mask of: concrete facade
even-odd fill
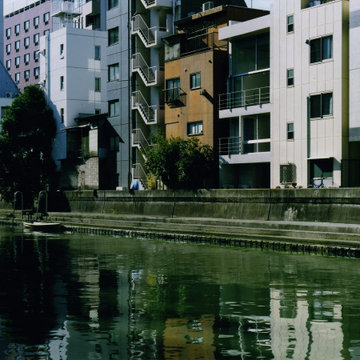
[[[40,62],[39,57],[40,37],[52,30],[52,23],[50,15],[51,7],[51,0],[31,1],[19,0],[21,1],[10,1],[5,8],[4,17],[4,64],[10,74],[21,90],[29,84],[39,84]]]
[[[273,187],[290,185],[303,187],[324,185],[328,187],[335,187],[353,185],[350,179],[349,128],[349,34],[348,30],[349,18],[349,1],[338,0],[322,2],[297,1],[293,0],[282,1],[275,0],[271,10],[271,15],[242,24],[234,23],[220,31],[220,38],[229,40],[232,71],[230,75],[230,92],[220,98],[220,118],[229,122],[229,138],[224,141],[223,153],[219,155],[222,166],[220,177],[223,187]],[[238,63],[233,63],[237,49],[243,50],[244,41],[259,40],[259,34],[268,32],[270,39],[267,67],[251,68],[239,58]],[[233,67],[246,68],[250,69],[237,74]],[[253,76],[253,85],[246,88],[247,79]],[[260,72],[269,77],[265,81],[260,79]],[[256,103],[251,103],[253,95],[248,92],[258,93],[255,97]],[[266,96],[262,95],[263,85],[268,88]],[[238,89],[236,76],[243,79]],[[257,182],[260,177],[269,179],[265,182]]]

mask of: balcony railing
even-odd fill
[[[132,58],[132,70],[138,72],[143,80],[146,86],[156,85],[157,83],[157,76],[158,70],[157,72],[157,67],[155,66],[150,67],[147,63],[146,61],[143,57],[141,53],[135,53]]]
[[[268,87],[257,88],[234,92],[230,93],[220,94],[219,97],[219,109],[221,110],[237,108],[245,107],[249,106],[260,105],[270,103],[270,87],[266,86]]]
[[[155,45],[156,41],[156,32],[157,28],[155,27],[150,28],[140,14],[138,14],[133,17],[132,22],[132,32],[138,34],[145,46],[149,47],[150,46]]]
[[[132,109],[137,110],[138,110],[141,116],[146,124],[155,124],[157,121],[157,106],[155,105],[150,106],[147,102],[141,91],[136,91],[132,93]]]
[[[225,156],[234,155],[239,155],[253,153],[266,152],[270,152],[271,148],[270,143],[271,139],[264,139],[244,140],[240,137],[227,137],[225,138],[219,138],[219,155]]]
[[[168,88],[164,90],[165,98],[165,103],[170,107],[177,107],[186,105],[186,95],[184,91],[179,87],[174,87],[176,88]]]

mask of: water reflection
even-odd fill
[[[358,259],[350,259],[279,253],[256,250],[227,248],[135,239],[66,235],[46,237],[12,232],[5,228],[0,228],[0,359],[76,360],[89,359],[285,359],[360,359],[359,290],[360,291]]]

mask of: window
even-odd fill
[[[112,136],[111,138],[110,136],[109,143],[109,150],[112,151],[119,151],[120,138],[117,136]]]
[[[40,51],[39,50],[35,50],[33,53],[33,57],[36,63],[37,61],[38,63]]]
[[[108,0],[108,9],[111,9],[117,6],[118,6],[118,0]]]
[[[61,123],[64,123],[64,108],[62,108],[61,107],[60,112]]]
[[[310,118],[321,118],[325,116],[329,116],[333,114],[333,94],[331,93],[326,93],[322,94],[314,95],[310,96]]]
[[[313,63],[320,62],[327,59],[331,59],[333,55],[332,56],[333,50],[333,40],[332,35],[328,36],[311,40],[310,41],[309,46],[310,44],[310,63]]]
[[[201,87],[201,76],[200,72],[189,75],[191,76],[190,77],[190,88],[193,89],[197,89]]]
[[[30,45],[30,37],[26,37],[25,39],[24,37],[24,44],[25,48],[28,48]]]
[[[24,22],[24,28],[25,32],[28,32],[30,27],[30,20],[28,20]]]
[[[270,114],[261,114],[243,117],[242,121],[243,141],[243,153],[270,152],[271,150],[270,137]]]
[[[60,90],[63,90],[64,88],[64,76],[60,76]]]
[[[34,34],[33,39],[34,44],[37,45],[39,44],[39,33],[35,33],[37,34]]]
[[[45,24],[48,24],[49,22],[50,17],[50,13],[48,12],[43,15],[43,20]]]
[[[19,40],[15,42],[15,50],[18,52],[20,48],[20,40]]]
[[[8,40],[11,36],[11,28],[7,28],[6,31],[6,37]]]
[[[9,70],[11,69],[11,59],[8,59],[6,62],[6,69]]]
[[[203,134],[203,122],[201,121],[197,121],[199,122],[192,122],[187,124],[187,132],[189,136],[195,135],[199,135]]]
[[[20,73],[18,72],[19,73],[15,73],[14,80],[15,78],[15,82],[17,85],[20,81]]]
[[[35,28],[38,28],[39,24],[39,16],[37,16],[33,18],[33,24]]]
[[[288,69],[287,72],[287,86],[293,86],[294,84],[294,69]]]
[[[16,35],[19,35],[20,31],[20,24],[19,24],[15,25],[15,26],[14,30]]]
[[[48,29],[46,30],[44,30],[43,34],[44,36],[48,36],[50,34],[50,30]]]
[[[108,81],[113,81],[118,80],[120,79],[119,68],[119,64],[117,63],[108,66]]]
[[[287,32],[289,33],[294,31],[294,17],[293,15],[289,15],[287,18]]]
[[[39,77],[40,72],[40,68],[39,67],[35,67],[34,70],[34,75],[35,79],[38,79]]]
[[[95,92],[100,92],[101,90],[101,78],[96,77],[95,80]]]
[[[96,60],[100,60],[101,58],[101,47],[99,46],[95,46],[95,52],[94,59]]]
[[[112,117],[120,115],[120,104],[119,100],[111,100],[113,101],[109,101],[109,116]]]
[[[64,56],[64,44],[60,44],[60,58],[63,58]]]
[[[30,53],[26,53],[24,56],[24,61],[25,65],[28,65],[30,61]]]
[[[15,59],[15,65],[17,69],[20,65],[20,56],[17,56]]]
[[[7,44],[6,47],[6,53],[8,56],[11,52],[11,44]]]
[[[180,78],[173,78],[175,79],[170,79],[166,80],[166,103],[172,103],[180,100]]]
[[[117,27],[113,28],[108,30],[108,44],[109,46],[114,44],[118,42],[119,40],[119,28]]]
[[[25,70],[24,73],[24,77],[25,81],[28,81],[30,78],[30,70]]]
[[[287,123],[287,140],[293,140],[294,138],[294,123]]]

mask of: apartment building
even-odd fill
[[[52,28],[50,13],[51,9],[51,4],[50,0],[29,1],[29,0],[15,0],[7,2],[5,9],[4,14],[4,65],[21,91],[28,85],[39,83],[40,66],[39,55],[40,37],[50,32]]]
[[[107,113],[106,86],[107,73],[106,60],[107,32],[103,31],[92,30],[77,27],[77,21],[83,13],[76,3],[54,0],[51,16],[58,25],[58,29],[41,38],[40,75],[40,81],[52,106],[57,124],[57,133],[53,152],[53,156],[58,170],[61,175],[59,186],[65,188],[96,188],[109,187],[108,182],[102,185],[100,181],[100,162],[108,156],[108,146],[103,144],[100,132],[107,133],[107,127],[104,123],[103,116]],[[108,142],[112,141],[109,136]],[[109,184],[113,180],[109,179]]]
[[[176,137],[187,139],[195,136],[204,144],[217,148],[218,138],[222,136],[223,128],[222,121],[218,121],[218,95],[226,91],[228,68],[228,42],[218,38],[219,29],[228,25],[229,21],[245,21],[258,16],[262,16],[268,12],[243,7],[245,3],[238,6],[221,5],[216,7],[209,7],[205,3],[201,11],[176,22],[177,33],[165,39],[165,133],[167,138]]]
[[[349,181],[349,117],[348,113],[349,73],[349,33],[348,29],[349,13],[349,1],[337,0],[308,1],[304,0],[275,0],[270,15],[241,24],[233,24],[220,30],[220,38],[230,42],[229,56],[230,60],[229,91],[219,97],[219,117],[228,123],[228,136],[220,140],[220,179],[222,187],[236,187],[319,186],[337,187],[352,185]]]
[[[4,28],[3,19],[3,3],[1,3],[0,8],[0,63],[3,63],[4,55],[4,37],[3,32]]]

